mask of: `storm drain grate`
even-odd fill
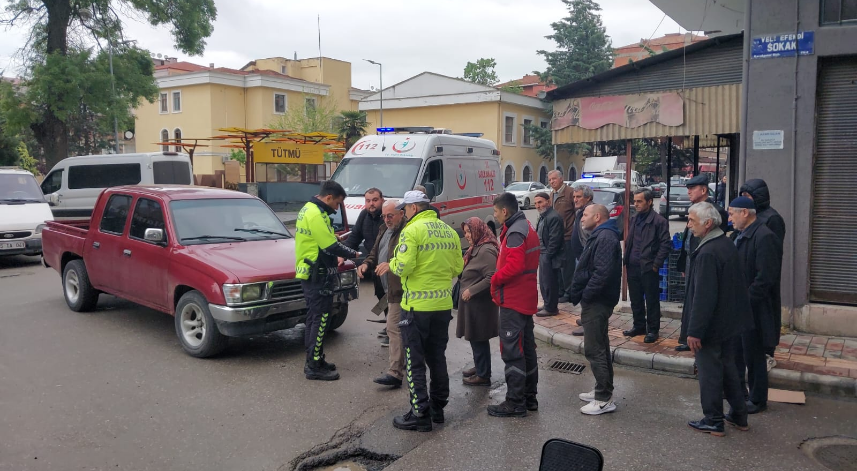
[[[550,364],[549,369],[553,371],[558,371],[558,372],[575,374],[579,375],[585,370],[585,366],[577,363],[566,361],[555,360]]]

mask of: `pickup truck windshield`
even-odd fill
[[[403,197],[405,192],[412,190],[422,163],[422,159],[410,158],[359,157],[343,159],[331,179],[341,184],[348,195],[363,197],[366,190],[373,187],[379,188],[385,197]]]
[[[0,204],[5,204],[35,202],[44,203],[45,201],[40,189],[34,177],[28,174],[20,173],[12,173],[10,174],[0,174]]]
[[[171,202],[170,206],[179,244],[186,245],[222,243],[229,241],[246,241],[293,238],[289,232],[271,209],[263,203],[254,199],[224,199],[181,200]]]

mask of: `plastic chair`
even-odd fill
[[[540,462],[539,471],[602,471],[603,467],[603,457],[600,451],[593,447],[561,439],[551,439],[546,442],[543,447]]]

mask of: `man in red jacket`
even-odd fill
[[[491,280],[491,292],[494,302],[500,306],[500,326],[501,356],[505,363],[505,374],[507,386],[506,400],[498,405],[492,405],[487,408],[489,415],[497,417],[525,417],[528,411],[538,411],[537,393],[538,367],[534,334],[533,314],[537,312],[537,274],[539,263],[539,239],[536,231],[518,208],[516,197],[508,192],[494,199],[494,216],[497,223],[502,224],[500,239],[500,253],[497,263],[497,270]]]

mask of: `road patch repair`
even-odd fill
[[[804,441],[799,447],[809,458],[830,471],[857,471],[857,439],[840,436],[833,437],[813,438]]]

